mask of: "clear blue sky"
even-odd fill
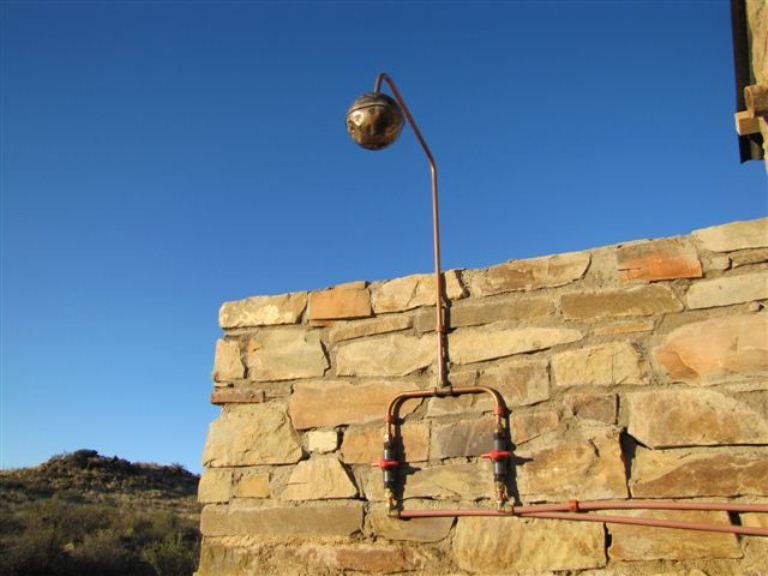
[[[406,130],[397,146],[376,154],[357,148],[346,136],[342,119],[349,103],[383,70],[393,74],[440,164],[444,260],[447,267],[478,267],[506,260],[587,248],[626,240],[682,234],[699,227],[767,214],[765,165],[739,165],[733,118],[735,96],[728,2],[395,2],[6,2],[1,3],[2,83],[0,415],[0,467],[36,465],[53,454],[86,447],[135,460],[180,463],[197,471],[208,423],[218,412],[208,402],[218,306],[228,300],[430,271],[432,257],[428,170],[414,137]]]

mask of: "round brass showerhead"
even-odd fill
[[[365,93],[356,99],[349,108],[346,115],[346,123],[347,131],[355,142],[366,149],[373,150],[383,149],[393,143],[397,138],[402,128],[404,121],[402,112],[396,101],[387,95],[380,92]]]

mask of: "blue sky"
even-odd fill
[[[86,447],[134,460],[179,463],[197,471],[207,427],[218,411],[207,403],[219,304],[229,300],[430,271],[432,254],[428,169],[414,136],[406,129],[397,146],[375,154],[358,149],[345,135],[343,116],[357,94],[370,90],[377,71],[393,75],[435,154],[440,169],[444,264],[448,267],[479,267],[507,260],[587,248],[626,240],[682,234],[703,226],[763,216],[768,212],[765,167],[759,163],[739,164],[733,117],[735,96],[728,2],[193,2],[6,2],[0,4],[0,113],[0,467],[36,465],[54,454]]]

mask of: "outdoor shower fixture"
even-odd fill
[[[768,504],[751,504],[680,502],[658,500],[648,501],[583,501],[573,500],[559,504],[510,505],[507,501],[508,464],[511,457],[509,432],[506,422],[507,411],[501,394],[495,389],[483,386],[453,387],[448,380],[447,369],[444,282],[441,269],[438,203],[437,169],[433,156],[395,84],[387,74],[381,72],[376,78],[373,91],[362,95],[353,102],[346,114],[346,129],[357,144],[369,150],[379,150],[391,145],[401,132],[405,119],[411,126],[427,158],[431,173],[437,351],[437,380],[434,388],[401,393],[391,400],[386,411],[383,458],[374,465],[382,469],[384,484],[390,515],[403,519],[426,517],[487,516],[507,517],[511,516],[611,523],[719,532],[768,537],[768,529],[738,525],[701,523],[626,516],[586,514],[591,511],[636,509],[641,510],[691,510],[768,513]],[[402,464],[398,456],[404,453],[399,426],[398,410],[407,399],[452,397],[466,394],[488,394],[493,398],[496,423],[492,443],[493,449],[482,456],[493,461],[496,509],[428,510],[402,510],[397,503],[398,473]],[[390,86],[394,98],[380,92],[383,80]]]

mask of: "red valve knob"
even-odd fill
[[[498,461],[506,458],[510,458],[513,454],[509,451],[501,450],[495,450],[495,449],[480,456],[485,459],[490,459],[494,461]]]
[[[380,468],[384,470],[390,468],[396,468],[400,463],[396,460],[392,460],[380,459],[377,463],[373,463],[372,466]]]

